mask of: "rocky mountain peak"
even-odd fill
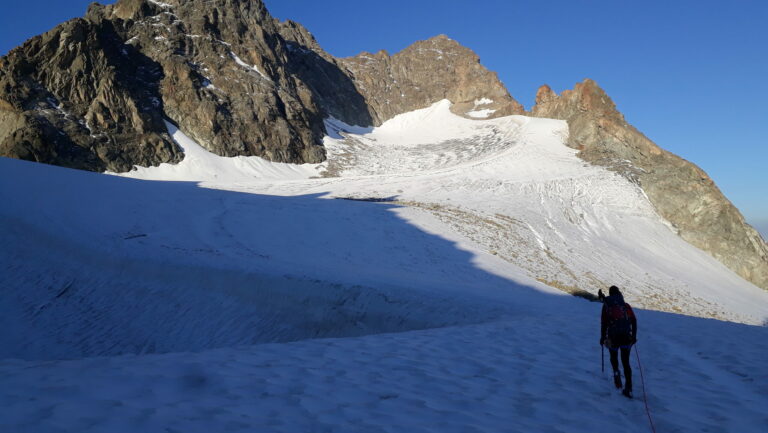
[[[695,165],[662,149],[629,124],[603,89],[592,80],[587,79],[575,85],[574,89],[562,91],[558,96],[547,86],[542,86],[537,93],[536,104],[531,111],[534,116],[567,120],[569,127],[568,145],[580,150],[579,155],[582,159],[617,172],[642,187],[659,214],[673,225],[683,239],[709,253],[736,273],[760,287],[768,290],[768,247],[757,231],[747,224],[739,212],[721,192],[705,172]]]
[[[636,152],[646,156],[661,154],[662,149],[626,122],[622,113],[618,111],[614,102],[594,80],[586,79],[574,85],[574,89],[563,90],[558,96],[549,86],[542,86],[537,93],[536,103],[531,111],[532,116],[555,118],[568,120],[570,128],[569,145],[580,150],[589,150],[596,153],[595,157],[610,160],[617,158],[624,160],[631,160]],[[602,131],[617,130],[632,131],[632,146],[617,146],[605,147],[613,141],[596,141],[592,138]],[[615,167],[629,177],[633,177],[633,171]],[[625,142],[630,139],[623,136],[618,138],[619,142]]]
[[[553,91],[549,85],[545,84],[540,86],[536,93],[535,100],[535,106],[541,106],[547,103],[551,100],[557,97],[557,94]]]
[[[406,52],[414,50],[433,49],[437,49],[446,52],[450,52],[456,54],[460,54],[470,56],[479,59],[475,53],[470,49],[462,45],[444,34],[440,34],[424,40],[417,41],[405,48],[402,52]]]
[[[442,99],[448,99],[453,103],[452,112],[463,116],[485,118],[524,113],[523,107],[513,99],[496,75],[481,65],[479,57],[471,50],[445,35],[439,35],[423,41],[418,41],[392,56],[383,50],[373,54],[365,52],[353,57],[340,59],[341,64],[354,76],[356,86],[370,108],[374,123],[378,124],[398,114],[426,107]]]
[[[297,22],[290,20],[280,21],[276,18],[274,22],[278,28],[281,36],[292,45],[301,47],[312,50],[324,57],[332,57],[325,52],[320,46],[313,35],[304,26]]]
[[[120,0],[110,7],[105,7],[97,3],[91,3],[86,14],[86,18],[90,20],[105,19],[104,12],[106,10],[110,11],[110,16],[124,20],[139,20],[146,17],[154,15],[163,10],[163,3],[153,2],[146,0]]]
[[[590,79],[586,79],[581,82],[576,84],[573,91],[568,90],[564,91],[562,97],[567,98],[573,97],[578,100],[578,105],[579,109],[589,111],[598,115],[622,116],[617,109],[613,101],[595,81]]]
[[[561,116],[565,110],[571,110],[570,115],[574,115],[578,112],[589,112],[595,116],[605,116],[623,120],[623,116],[617,109],[613,101],[599,85],[593,79],[586,79],[576,84],[573,89],[564,90],[559,96],[547,85],[540,86],[536,96],[536,103],[532,110],[533,114],[540,117],[546,117],[546,111],[558,112]]]

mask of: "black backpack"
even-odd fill
[[[622,345],[631,343],[631,324],[625,303],[618,299],[611,297],[606,297],[605,302],[606,313],[608,320],[606,335],[612,343]]]

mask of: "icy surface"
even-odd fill
[[[467,112],[467,115],[474,118],[486,118],[490,116],[492,114],[498,110],[492,109],[482,109],[480,110],[474,110]]]
[[[430,212],[446,225],[438,231],[450,238],[496,256],[525,271],[528,276],[567,291],[586,290],[616,284],[624,288],[628,300],[647,308],[761,324],[768,318],[768,293],[737,276],[707,254],[682,241],[656,213],[642,190],[624,178],[602,168],[588,165],[575,155],[576,151],[562,144],[567,137],[567,124],[562,121],[513,116],[489,120],[470,120],[451,114],[447,100],[426,109],[399,116],[372,131],[326,138],[325,143],[329,153],[328,172],[341,178],[321,187],[337,196],[389,197],[405,205]]]
[[[649,432],[642,398],[646,396],[657,431],[761,431],[768,422],[768,346],[768,295],[677,237],[635,185],[604,169],[586,165],[563,142],[568,131],[565,122],[516,116],[477,121],[452,115],[447,101],[397,117],[378,128],[353,127],[328,118],[327,163],[295,167],[254,158],[222,158],[211,154],[169,124],[169,131],[185,152],[184,162],[108,176],[0,158],[0,430],[13,432],[258,431],[408,432],[597,431]],[[593,291],[611,284],[620,285],[639,316],[639,348],[647,389],[644,393],[634,353],[635,402],[619,396],[599,368],[599,305],[564,294],[579,289]],[[716,317],[746,324],[691,316]]]

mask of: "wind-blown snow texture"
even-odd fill
[[[137,169],[121,176],[174,181],[159,182],[100,175],[0,158],[0,261],[0,431],[74,431],[286,431],[457,431],[649,431],[643,404],[617,395],[599,365],[599,306],[562,293],[619,284],[639,315],[639,344],[652,414],[658,431],[761,431],[768,422],[767,327],[768,295],[683,241],[657,216],[639,188],[600,167],[585,166],[563,142],[567,129],[565,122],[514,116],[490,120],[469,120],[450,114],[448,101],[397,117],[378,128],[353,128],[329,118],[328,163],[295,166],[242,157],[224,158],[211,155],[169,124],[169,131],[186,152],[182,164]],[[644,396],[634,356],[636,397]],[[719,317],[743,324],[691,316]]]

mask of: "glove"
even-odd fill
[[[600,345],[603,346],[605,341],[605,337],[603,336],[601,336],[600,341]]]
[[[636,344],[637,340],[636,335],[632,335],[631,338],[631,344]]]

